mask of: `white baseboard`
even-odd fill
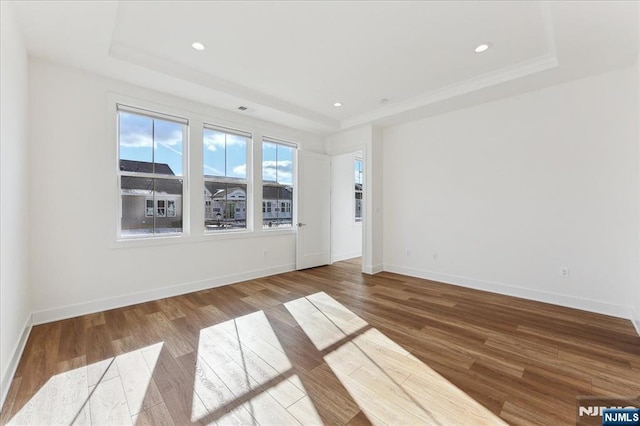
[[[378,265],[368,266],[364,266],[363,268],[363,272],[367,274],[373,275],[378,273],[384,271],[384,265],[380,264]]]
[[[22,355],[29,335],[31,331],[33,323],[31,314],[28,316],[24,325],[22,333],[19,339],[16,343],[12,352],[8,367],[0,382],[0,408],[3,406]]]
[[[181,284],[173,286],[104,299],[35,312],[33,314],[33,324],[35,325],[108,310],[150,301],[189,293],[267,276],[288,272],[295,270],[295,264],[289,264],[260,270],[252,271]]]
[[[506,284],[486,281],[470,278],[433,272],[394,265],[384,264],[384,270],[386,271],[460,286],[507,295],[532,300],[603,314],[626,319],[631,319],[633,316],[633,309],[629,306],[616,305],[589,299],[581,298],[549,292],[518,287]],[[635,324],[638,330],[639,324]]]
[[[353,252],[334,255],[332,255],[331,262],[337,262],[354,258],[361,257],[362,253],[359,251],[355,252]]]

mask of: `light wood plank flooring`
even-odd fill
[[[505,424],[575,424],[577,396],[640,395],[640,341],[630,321],[388,273],[368,276],[359,273],[359,259],[304,271],[299,271],[37,326],[32,331],[0,417],[0,424],[127,424],[148,425],[223,424]]]

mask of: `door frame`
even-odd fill
[[[369,183],[367,176],[370,170],[369,151],[367,144],[357,144],[355,145],[345,146],[331,151],[328,155],[331,159],[335,156],[347,154],[351,154],[360,152],[362,154],[363,168],[363,183],[364,187],[362,203],[363,204],[362,225],[362,245],[361,268],[361,272],[369,274],[372,273],[365,268],[368,263],[369,256],[367,231],[370,219],[371,219],[369,209],[367,208]],[[333,193],[331,197],[333,198]],[[333,204],[333,199],[331,201]]]

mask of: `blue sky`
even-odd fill
[[[172,122],[124,112],[120,112],[119,130],[120,134],[120,159],[160,163],[168,164],[171,168],[175,175],[182,175],[182,155],[183,150],[182,143],[183,136],[182,131],[182,124]]]
[[[121,111],[119,125],[120,159],[169,164],[175,175],[182,175],[182,161],[183,141],[182,124]],[[223,176],[239,178],[246,178],[246,152],[249,139],[245,137],[204,128],[203,138],[204,172],[205,176]],[[263,179],[287,185],[292,185],[293,148],[264,142],[263,147]]]

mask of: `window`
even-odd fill
[[[157,207],[156,216],[159,217],[166,217],[166,200],[157,200]]]
[[[355,163],[355,222],[362,222],[362,212],[363,190],[363,163],[362,159],[356,158]]]
[[[246,212],[247,202],[247,164],[248,152],[247,147],[251,139],[251,134],[245,132],[213,126],[205,126],[203,137],[204,178],[205,182],[204,195],[205,217],[205,230],[210,231],[217,231],[247,228]]]
[[[146,199],[146,204],[145,217],[153,217],[154,215],[154,200],[152,199]]]
[[[176,217],[176,201],[174,200],[167,200],[167,217]]]
[[[183,191],[183,161],[188,120],[124,106],[117,105],[118,123],[119,171],[118,176],[121,200],[120,236],[124,237],[176,233],[183,233],[182,205]],[[174,203],[169,207],[167,197]]]
[[[274,228],[291,227],[293,215],[292,209],[293,201],[293,166],[295,146],[279,141],[268,139],[263,139],[262,150],[263,209],[263,228]]]

